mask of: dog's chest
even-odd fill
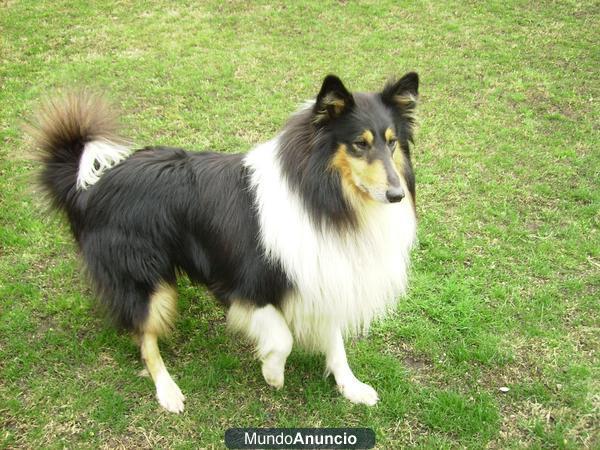
[[[367,328],[373,319],[385,313],[406,290],[410,251],[415,238],[416,223],[412,207],[407,201],[406,204],[381,205],[358,232],[342,235],[335,231],[323,232],[310,227],[302,231],[297,230],[298,240],[290,236],[292,242],[286,247],[272,248],[293,280],[296,290],[285,301],[284,312],[293,328],[311,328],[311,322],[325,321],[336,324],[343,330],[350,332],[360,332]]]

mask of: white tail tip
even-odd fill
[[[113,167],[126,158],[131,154],[131,148],[129,147],[106,140],[96,140],[87,143],[81,156],[77,180],[77,188],[83,190],[96,183],[105,171]]]

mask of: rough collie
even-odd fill
[[[159,353],[158,340],[172,328],[176,314],[176,278],[183,272],[194,282],[205,285],[227,309],[228,326],[253,341],[266,383],[278,389],[284,385],[284,365],[294,343],[325,355],[327,374],[333,374],[340,393],[352,402],[373,405],[379,400],[375,389],[357,379],[347,363],[343,337],[365,331],[374,319],[383,315],[406,290],[410,250],[416,237],[415,182],[410,156],[419,75],[410,72],[376,93],[350,93],[337,76],[326,76],[317,97],[295,113],[277,136],[242,155],[191,151],[154,145],[136,150],[116,134],[113,117],[102,98],[84,91],[47,102],[31,129],[44,162],[40,180],[54,207],[65,212],[97,295],[117,324],[137,335],[143,361],[154,382],[159,403],[170,412],[183,412],[185,397],[168,372]]]

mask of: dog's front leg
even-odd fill
[[[342,334],[339,328],[331,331],[331,334],[326,346],[326,363],[327,373],[333,374],[339,391],[349,400],[354,403],[361,403],[371,406],[376,404],[378,400],[378,394],[373,388],[357,379],[348,365]]]
[[[255,307],[235,300],[230,307],[227,318],[228,324],[233,330],[244,333],[256,346],[256,353],[262,364],[262,373],[265,380],[269,385],[279,389],[284,386],[284,371],[286,360],[292,349],[293,339],[291,332],[281,312],[271,304],[261,307]]]

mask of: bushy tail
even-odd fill
[[[98,180],[102,172],[115,165],[129,155],[130,150],[123,140],[117,136],[115,115],[105,100],[100,96],[89,91],[82,90],[77,92],[72,92],[45,102],[38,112],[35,119],[26,128],[35,140],[43,166],[40,180],[43,188],[49,195],[55,208],[66,211],[72,220],[81,208],[81,193]]]

